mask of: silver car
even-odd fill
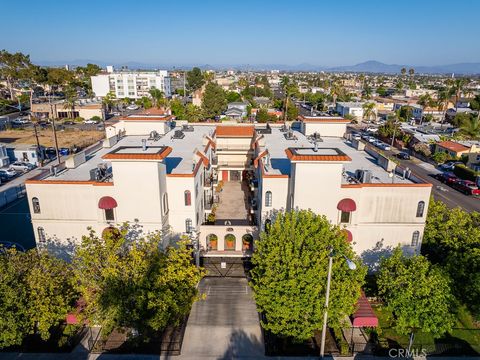
[[[13,163],[10,166],[10,168],[16,171],[26,172],[34,168],[35,166],[32,164],[18,161]]]

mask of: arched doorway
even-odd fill
[[[245,234],[242,238],[242,247],[243,251],[253,251],[253,236],[249,234]]]
[[[234,251],[236,247],[236,237],[232,234],[226,234],[224,238],[224,250],[227,251]]]
[[[207,251],[216,251],[218,248],[218,239],[217,235],[213,234],[209,234],[207,237],[207,242],[206,240],[207,247]]]

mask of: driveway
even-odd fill
[[[192,359],[200,358],[219,359],[246,358],[264,358],[264,344],[258,316],[252,292],[245,278],[204,278],[199,287],[200,292],[206,294],[206,298],[195,303],[190,314],[184,338],[181,358]]]

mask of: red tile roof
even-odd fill
[[[457,153],[460,152],[468,151],[470,148],[461,144],[451,141],[443,141],[436,144],[436,145],[449,150]]]
[[[160,116],[131,116],[119,118],[119,120],[128,121],[169,121],[175,118],[173,117],[175,116],[168,115],[162,116],[158,115]]]
[[[254,133],[254,126],[239,126],[219,125],[216,129],[216,136],[219,137],[242,137],[244,138],[249,137],[253,137]]]

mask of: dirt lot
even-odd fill
[[[82,130],[74,129],[76,130],[57,131],[58,146],[69,148],[74,145],[78,147],[83,148],[92,144],[104,137],[104,131]],[[35,136],[33,129],[27,129],[23,130],[8,130],[0,132],[0,143],[11,144],[27,144],[32,145],[36,144]],[[54,145],[53,133],[51,129],[46,129],[42,130],[38,130],[39,140],[41,146],[49,147]]]

